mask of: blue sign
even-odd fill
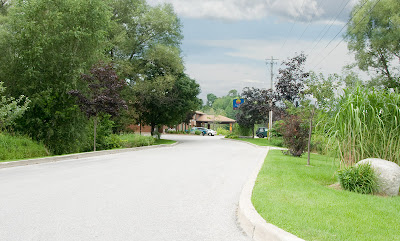
[[[233,102],[233,110],[234,110],[238,109],[240,105],[244,103],[244,99],[234,99]]]

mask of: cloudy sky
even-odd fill
[[[219,96],[226,95],[230,89],[236,89],[240,92],[245,86],[264,88],[269,88],[271,84],[270,77],[270,66],[266,64],[266,59],[274,58],[276,63],[274,66],[275,74],[282,61],[303,51],[308,57],[306,68],[312,70],[325,73],[340,73],[344,65],[353,63],[353,56],[348,53],[346,42],[342,40],[351,9],[356,4],[357,0],[147,0],[152,5],[163,3],[171,3],[182,22],[184,38],[182,47],[186,66],[186,72],[200,84],[202,91],[200,96],[203,100],[208,93],[213,93]]]

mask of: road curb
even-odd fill
[[[67,160],[78,159],[99,156],[122,153],[142,150],[159,148],[168,147],[174,146],[180,144],[178,142],[171,144],[166,144],[147,146],[138,147],[121,149],[107,150],[92,152],[79,153],[60,156],[46,157],[42,158],[22,160],[18,161],[4,162],[0,162],[0,169],[15,167],[19,167],[23,166],[39,164],[46,163],[62,161]]]
[[[255,209],[251,201],[252,194],[257,177],[264,163],[265,157],[264,156],[257,159],[258,164],[256,170],[253,172],[244,186],[240,195],[239,203],[237,213],[237,219],[243,231],[255,241],[305,241],[290,233],[285,231],[274,225],[266,222],[258,213]],[[236,141],[249,144],[256,147],[261,148],[267,148],[267,151],[276,149],[281,150],[282,148],[269,147],[265,146],[265,147],[260,146],[250,143],[238,140],[230,140],[231,141]]]

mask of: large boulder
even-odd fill
[[[388,161],[381,159],[373,158],[369,158],[361,161],[357,163],[357,165],[365,163],[369,163],[374,170],[377,175],[378,180],[377,181],[379,186],[378,189],[378,193],[390,196],[395,196],[399,195],[400,181],[400,166],[393,162]]]

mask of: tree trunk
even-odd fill
[[[308,156],[307,165],[310,165],[310,160],[311,146],[311,142],[312,130],[313,116],[314,118],[315,109],[313,108],[311,113],[310,120],[309,132],[308,145]]]
[[[94,151],[96,151],[96,143],[97,129],[97,116],[94,116]]]
[[[153,138],[154,132],[155,124],[151,123],[151,135]]]

